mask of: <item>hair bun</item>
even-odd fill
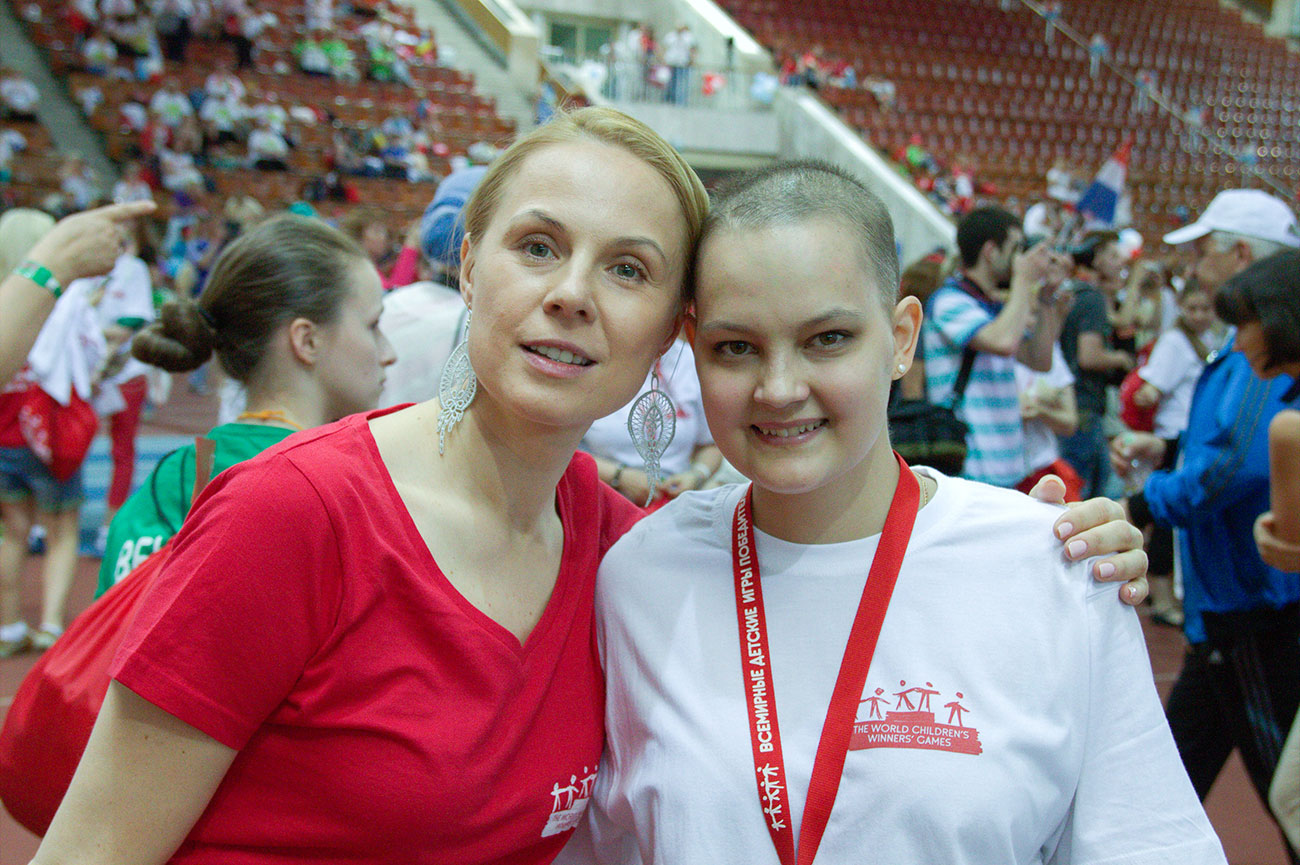
[[[132,343],[132,355],[141,361],[171,372],[187,372],[198,368],[212,356],[219,335],[194,300],[173,300],[163,306],[158,320],[139,333]]]

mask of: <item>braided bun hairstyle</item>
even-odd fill
[[[301,317],[322,325],[334,321],[349,292],[348,272],[357,262],[368,260],[359,246],[344,234],[316,219],[286,214],[272,217],[245,232],[221,252],[198,299],[180,299],[164,304],[159,319],[136,336],[131,351],[137,359],[172,372],[184,372],[198,368],[215,353],[224,371],[239,382],[247,382],[264,357],[269,340],[282,325]]]

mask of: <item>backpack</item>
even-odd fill
[[[89,738],[109,685],[108,669],[137,616],[141,603],[171,555],[171,542],[166,543],[78,616],[53,646],[44,652],[20,684],[0,730],[0,800],[16,821],[35,834],[44,835],[69,786]],[[210,478],[215,445],[210,439],[196,439],[195,499]]]

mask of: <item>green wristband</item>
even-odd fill
[[[48,268],[32,260],[25,260],[13,271],[18,275],[31,281],[49,291],[55,299],[60,297],[64,289]]]

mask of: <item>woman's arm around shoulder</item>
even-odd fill
[[[72,783],[31,865],[115,865],[119,863],[162,864],[176,851],[208,804],[237,752],[163,711],[115,681],[111,682],[102,708]]]
[[[1121,582],[1119,596],[1124,603],[1135,606],[1146,598],[1148,590],[1146,578],[1147,560],[1141,532],[1127,519],[1120,504],[1108,498],[1098,497],[1082,502],[1064,503],[1065,486],[1055,475],[1047,475],[1030,492],[1030,496],[1044,503],[1064,505],[1067,510],[1054,522],[1053,531],[1064,546],[1066,558],[1073,561],[1096,557],[1090,569],[1094,579],[1101,582]]]

